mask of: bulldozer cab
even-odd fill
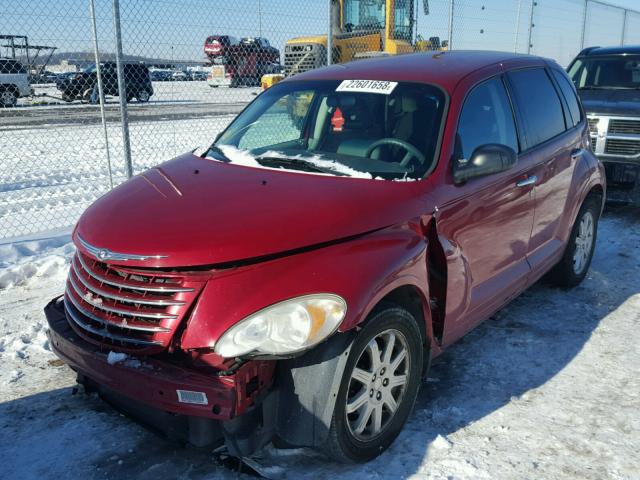
[[[341,0],[333,3],[334,8],[339,8],[341,19],[339,29],[336,33],[338,37],[342,35],[363,35],[380,33],[384,40],[400,40],[411,43],[413,38],[414,14],[414,0]]]
[[[328,40],[326,35],[300,37],[289,40],[285,46],[284,65],[285,75],[292,75],[327,65],[330,54],[331,63],[342,63],[361,58],[409,53],[418,50],[428,50],[439,49],[443,47],[437,37],[432,37],[428,41],[416,39],[415,33],[417,0],[331,0],[331,27],[332,33],[331,52],[327,52]],[[429,13],[428,0],[422,0],[422,6],[425,14]]]

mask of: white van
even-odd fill
[[[27,69],[19,61],[11,59],[0,58],[0,107],[11,107],[16,105],[18,98],[32,95],[33,91],[30,84]]]

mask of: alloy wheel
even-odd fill
[[[394,416],[404,396],[409,375],[410,361],[410,353],[405,336],[399,330],[389,329],[380,333],[370,340],[361,353],[354,367],[349,381],[345,412],[348,427],[353,436],[360,441],[370,441],[380,435],[387,427]]]
[[[5,90],[1,92],[0,93],[0,104],[4,106],[14,106],[16,102],[16,97],[14,93],[10,90]]]
[[[591,212],[587,210],[582,217],[578,228],[578,232],[575,239],[575,249],[573,257],[573,264],[574,272],[578,275],[582,273],[588,263],[589,257],[593,247],[595,224],[593,216]]]

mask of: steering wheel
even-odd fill
[[[421,164],[425,164],[426,160],[425,156],[415,147],[409,143],[395,138],[387,137],[389,138],[383,138],[375,142],[369,146],[365,154],[365,157],[371,158],[371,154],[377,149],[384,145],[391,145],[401,147],[407,152],[400,163],[401,166],[406,167],[412,158],[416,158]]]

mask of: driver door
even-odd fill
[[[445,344],[451,343],[497,310],[524,289],[530,269],[526,258],[534,217],[534,201],[533,186],[526,182],[529,166],[518,160],[515,166],[503,172],[470,179],[460,185],[451,184],[448,193],[449,198],[436,212],[437,229],[447,257],[448,279],[446,305],[446,322],[443,340]],[[519,152],[519,144],[512,106],[502,79],[500,75],[475,86],[467,96],[461,111],[456,138],[457,144],[453,161],[468,161],[476,147],[487,144],[503,144]]]

